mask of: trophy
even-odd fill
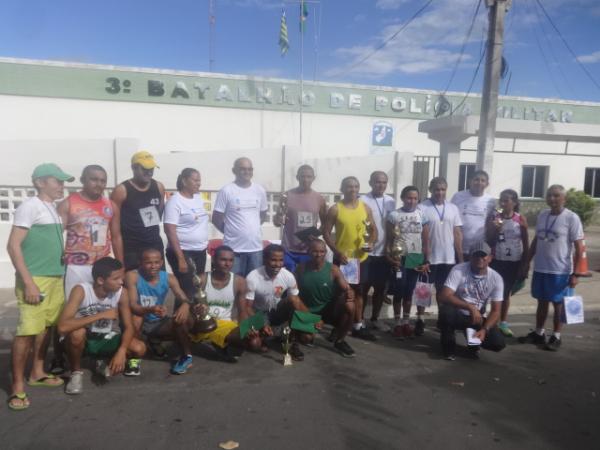
[[[282,224],[285,224],[287,214],[288,210],[288,196],[287,192],[281,192],[279,196],[278,214],[281,216],[281,220]]]
[[[498,227],[498,239],[497,237],[498,242],[504,242],[505,240],[505,236],[502,227],[504,221],[502,216],[503,212],[503,208],[498,208],[494,211],[496,211],[496,216],[495,221]]]
[[[392,246],[390,250],[390,255],[394,260],[401,261],[402,257],[407,255],[406,242],[401,230],[400,224],[395,224],[393,230],[393,237]]]
[[[289,352],[291,347],[290,336],[291,332],[291,328],[289,326],[285,326],[282,331],[283,337],[282,347],[284,355],[283,362],[283,366],[292,366],[292,360],[291,356]]]
[[[193,307],[193,312],[195,319],[194,332],[199,333],[207,333],[217,329],[217,323],[215,319],[210,316],[207,295],[201,285],[201,280],[196,271],[196,265],[191,258],[187,258],[188,265],[193,277],[193,283],[195,291],[192,301]]]
[[[371,237],[372,226],[371,222],[367,219],[368,220],[363,220],[362,222],[364,226],[364,230],[362,235],[363,239],[363,244],[361,248],[364,252],[368,252],[371,251],[371,245],[370,241]]]

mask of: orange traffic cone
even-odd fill
[[[583,249],[580,259],[576,265],[574,260],[574,273],[580,277],[590,277],[593,275],[589,269],[585,240],[582,241]]]

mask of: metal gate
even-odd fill
[[[421,199],[428,197],[428,186],[431,179],[439,175],[439,156],[414,156],[413,169],[413,183],[419,190]]]

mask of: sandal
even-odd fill
[[[58,387],[64,385],[64,380],[53,375],[51,374],[48,375],[36,380],[32,380],[30,379],[26,381],[29,386],[40,387]]]
[[[30,403],[26,393],[24,392],[20,392],[12,395],[7,399],[8,408],[14,411],[25,410],[30,406]],[[18,400],[21,404],[16,404],[13,400]]]

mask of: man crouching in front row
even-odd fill
[[[72,290],[58,323],[58,330],[61,335],[66,335],[66,347],[71,369],[71,377],[65,389],[66,394],[81,394],[83,389],[83,373],[81,369],[81,360],[83,354],[97,358],[111,358],[107,367],[103,367],[103,359],[97,359],[96,370],[102,375],[114,375],[124,371],[128,356],[140,358],[146,351],[144,343],[134,337],[135,333],[132,320],[132,315],[126,290],[123,289],[124,271],[122,264],[114,258],[104,257],[94,263],[92,270],[93,284],[87,282],[76,285]]]

